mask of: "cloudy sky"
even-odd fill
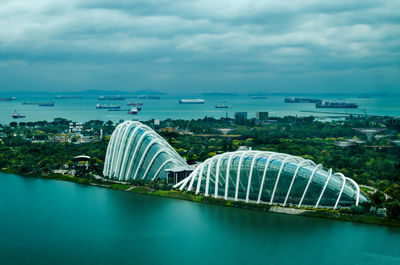
[[[202,92],[218,91],[225,92],[319,92],[375,92],[400,92],[400,0],[333,0],[307,0],[287,1],[265,0],[109,0],[1,0],[0,11],[0,91],[23,90],[74,91],[90,89],[134,90],[151,89],[169,92],[197,91]]]

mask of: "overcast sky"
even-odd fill
[[[91,89],[107,89],[128,90],[151,89],[167,92],[209,92],[213,91],[228,92],[322,92],[326,93],[339,92],[367,93],[372,92],[400,92],[400,0],[333,0],[307,0],[287,1],[265,0],[201,0],[197,1],[159,0],[2,0],[0,7],[0,91],[23,90],[72,91]]]

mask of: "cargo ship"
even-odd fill
[[[0,98],[0,101],[11,101],[16,100],[16,97],[10,97],[6,98]]]
[[[41,103],[38,103],[38,106],[53,107],[55,104],[52,102],[45,102]]]
[[[316,103],[316,108],[358,108],[358,104],[354,103],[345,103],[333,102],[323,101],[320,103]]]
[[[132,107],[128,112],[128,114],[137,114],[138,113],[138,109],[136,107]]]
[[[205,100],[203,99],[179,99],[179,104],[204,104],[205,102]]]
[[[25,118],[27,116],[23,115],[22,115],[16,112],[16,111],[12,114],[12,118],[17,119],[21,118]]]
[[[56,98],[59,99],[68,99],[83,98],[80,96],[72,96],[60,95],[56,95]]]
[[[285,98],[284,101],[286,103],[320,103],[323,101],[319,99],[300,98],[290,97],[292,98]]]
[[[96,104],[96,109],[118,109],[122,108],[118,105],[114,105],[110,104],[112,105],[102,104],[104,105],[100,104]]]
[[[125,100],[125,97],[123,97],[118,95],[116,96],[101,96],[97,99],[100,100]]]
[[[215,108],[228,108],[231,106],[229,105],[225,102],[222,102],[220,103],[216,105],[215,104]]]
[[[160,96],[156,96],[144,95],[139,95],[138,98],[141,99],[160,99]]]

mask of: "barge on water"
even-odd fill
[[[116,96],[101,96],[97,99],[100,100],[121,100],[121,101],[125,100],[125,97],[123,97],[118,95]]]
[[[285,98],[284,101],[286,103],[320,103],[323,101],[319,99],[302,98],[298,98],[292,97],[290,98]]]
[[[41,103],[38,103],[38,106],[41,106],[44,107],[42,106],[47,107],[53,107],[55,104],[52,102],[45,102]]]
[[[205,100],[203,99],[179,99],[179,104],[204,104],[205,102]]]
[[[105,104],[104,105],[100,104],[96,104],[96,109],[118,109],[122,108],[118,105],[111,105],[113,104],[109,105]]]
[[[0,98],[0,101],[12,101],[16,100],[16,97],[9,97],[5,98]]]
[[[333,102],[323,101],[320,103],[316,103],[316,108],[358,108],[358,104],[354,103],[347,103]]]

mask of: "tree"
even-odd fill
[[[395,219],[399,218],[400,212],[400,205],[398,201],[392,201],[394,202],[387,203],[386,206],[387,211],[387,215],[389,218],[393,218]]]

